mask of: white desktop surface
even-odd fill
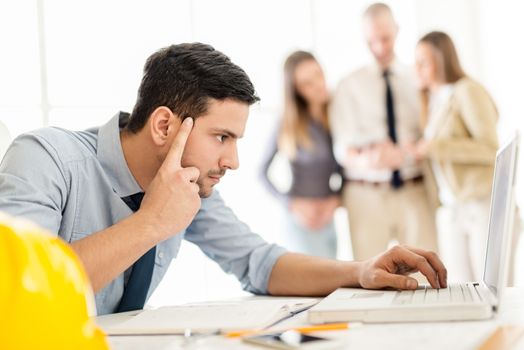
[[[338,331],[315,332],[315,335],[341,339],[347,345],[341,348],[354,349],[377,349],[400,350],[420,348],[427,350],[476,349],[484,342],[499,325],[524,325],[524,288],[509,288],[504,292],[500,309],[493,319],[484,321],[456,322],[407,323],[387,324],[356,324],[348,330]],[[203,337],[187,343],[183,336],[110,336],[109,341],[113,350],[155,349],[263,349],[262,347],[245,344],[239,338],[231,339],[220,336]],[[307,324],[305,312],[279,324],[278,327],[286,326],[293,327]],[[103,316],[105,324],[121,320],[129,316],[114,314],[116,315]],[[524,350],[524,339],[521,338],[516,348]]]

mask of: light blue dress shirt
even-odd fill
[[[129,115],[121,112],[115,116],[104,126],[83,131],[70,131],[53,127],[40,129],[20,136],[13,141],[0,165],[0,211],[28,219],[56,234],[67,242],[72,242],[109,227],[133,214],[121,198],[142,191],[129,169],[125,160],[120,141],[120,130],[127,122]],[[159,284],[172,260],[176,257],[183,238],[196,244],[207,256],[216,261],[225,272],[235,274],[245,290],[259,294],[267,293],[268,279],[275,261],[286,251],[282,247],[268,243],[242,223],[224,203],[218,192],[214,190],[211,196],[202,200],[202,206],[188,228],[157,245],[154,271],[148,294],[148,298]],[[95,295],[98,314],[107,314],[115,311],[123,294],[124,286],[130,273],[128,269]]]

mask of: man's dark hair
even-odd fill
[[[159,50],[148,58],[144,67],[143,77],[138,92],[137,100],[126,128],[134,134],[143,128],[152,112],[160,106],[166,106],[183,120],[189,117],[196,118],[204,114],[207,110],[209,99],[215,99],[219,100],[232,99],[250,105],[260,100],[256,94],[252,83],[244,70],[233,63],[227,56],[208,45],[200,43],[184,43],[186,44],[173,45]]]

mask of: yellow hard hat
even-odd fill
[[[105,336],[88,315],[94,310],[94,298],[87,276],[79,260],[67,244],[34,225],[20,219],[13,218],[0,214],[0,347],[6,349],[109,349]]]

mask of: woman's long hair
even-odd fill
[[[462,68],[455,46],[448,34],[438,31],[432,31],[421,38],[418,43],[424,43],[429,45],[432,49],[437,68],[437,74],[440,80],[446,83],[454,83],[467,76]],[[429,112],[429,90],[426,88],[421,91],[422,102],[421,119],[422,126],[426,125]]]
[[[312,143],[308,128],[312,118],[308,111],[308,107],[307,102],[297,91],[294,78],[296,69],[298,65],[305,61],[310,60],[317,61],[311,53],[303,51],[296,51],[287,58],[284,65],[284,108],[278,142],[279,149],[284,152],[289,159],[294,159],[296,155],[298,147],[302,147],[306,149],[311,149]],[[327,109],[327,103],[323,106],[321,123],[327,131],[329,128]]]

